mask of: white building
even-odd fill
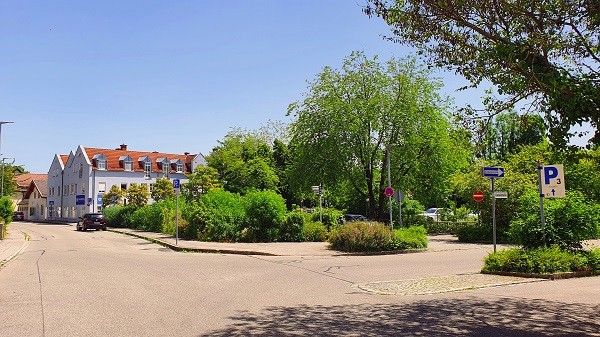
[[[48,173],[48,181],[47,206],[48,219],[55,220],[75,220],[87,212],[100,212],[102,208],[102,195],[115,185],[124,190],[134,183],[140,185],[147,185],[149,190],[157,178],[180,179],[182,183],[186,182],[185,174],[191,174],[196,167],[207,164],[202,154],[193,155],[188,153],[182,154],[170,154],[154,152],[129,151],[127,145],[123,144],[117,149],[104,149],[79,146],[76,151],[66,155],[55,155]]]
[[[23,195],[23,199],[18,204],[17,210],[22,211],[25,216],[25,220],[32,221],[37,221],[46,219],[47,215],[47,182],[44,176],[42,179],[32,179],[26,191]]]

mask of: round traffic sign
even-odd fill
[[[473,192],[473,198],[476,202],[480,202],[483,201],[484,197],[484,193],[482,191],[478,190],[477,190]]]
[[[392,187],[386,187],[384,191],[384,194],[388,197],[390,197],[394,195],[394,191]]]

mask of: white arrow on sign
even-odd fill
[[[483,177],[494,178],[500,178],[504,177],[504,168],[502,167],[484,167],[483,170]]]

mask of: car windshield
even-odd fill
[[[89,215],[89,218],[93,221],[98,221],[104,218],[105,217],[101,214],[91,214],[93,215]]]
[[[437,208],[431,208],[427,210],[426,209],[425,213],[436,213]]]

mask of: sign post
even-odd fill
[[[540,210],[543,244],[546,245],[545,230],[544,198],[558,198],[565,197],[566,194],[564,182],[564,172],[562,164],[550,165],[542,166],[541,160],[537,160],[540,201]]]
[[[176,247],[178,244],[178,220],[179,216],[178,209],[178,200],[180,192],[180,180],[178,179],[174,179],[173,181],[174,193],[176,196],[176,216],[175,220],[176,234]]]
[[[496,216],[495,212],[496,206],[496,199],[494,185],[494,178],[504,178],[504,167],[482,167],[482,173],[483,177],[489,178],[491,181],[492,203],[493,226],[493,240],[494,254],[496,251]]]
[[[402,218],[402,204],[404,200],[404,192],[399,190],[394,192],[394,198],[399,204],[399,227],[403,227]]]

